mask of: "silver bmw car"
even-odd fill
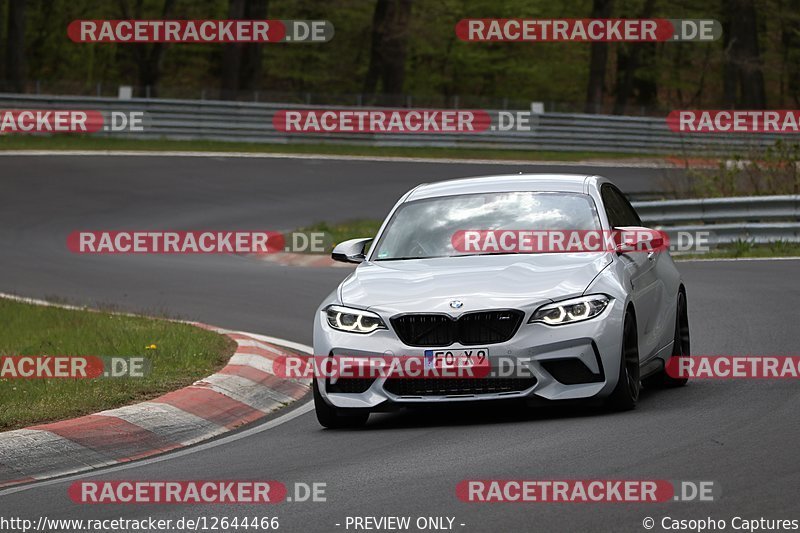
[[[611,181],[599,176],[542,174],[522,174],[459,179],[420,185],[405,194],[393,208],[375,237],[341,242],[333,251],[333,259],[360,264],[321,304],[314,319],[314,349],[317,357],[358,356],[416,356],[428,362],[448,359],[471,361],[476,353],[491,369],[489,373],[467,378],[402,376],[342,378],[317,374],[312,382],[316,412],[320,424],[333,428],[365,425],[370,413],[422,404],[510,399],[549,400],[599,399],[616,410],[633,409],[642,387],[679,386],[687,381],[669,376],[664,367],[670,357],[690,354],[686,290],[667,248],[654,230],[647,230],[629,201]],[[572,249],[548,246],[524,247],[521,239],[499,246],[497,240],[484,238],[502,232],[519,238],[523,231],[590,233],[634,232],[634,240],[600,247]],[[475,239],[465,246],[464,234],[473,231]],[[512,372],[498,371],[511,360]]]

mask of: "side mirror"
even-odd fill
[[[365,251],[367,244],[373,240],[372,238],[359,238],[345,241],[336,245],[332,252],[331,256],[333,260],[348,263],[362,263],[365,259]]]
[[[633,252],[654,252],[661,251],[669,247],[669,239],[665,232],[645,227],[637,226],[629,226],[625,227],[614,227],[614,234],[615,250],[617,254],[621,254]]]

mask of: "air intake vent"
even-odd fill
[[[484,378],[389,378],[384,385],[385,390],[400,396],[445,396],[452,395],[497,394],[519,392],[526,390],[536,385],[537,381],[535,377],[519,378],[509,378],[488,377]]]

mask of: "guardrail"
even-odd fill
[[[69,109],[119,111],[144,111],[148,116],[146,132],[104,134],[131,138],[202,139],[229,141],[288,143],[332,142],[378,146],[430,146],[447,147],[554,150],[579,150],[650,153],[707,150],[719,147],[767,145],[782,137],[774,134],[746,135],[716,135],[712,137],[682,136],[669,131],[664,119],[597,115],[548,113],[536,116],[531,132],[489,132],[473,134],[403,134],[387,135],[331,133],[321,134],[288,134],[274,129],[272,120],[277,110],[306,107],[292,105],[193,100],[93,98],[89,97],[0,94],[0,109]],[[634,202],[645,224],[664,229],[673,239],[681,232],[708,231],[711,245],[735,242],[741,240],[763,243],[778,241],[800,242],[800,195],[790,195]]]
[[[278,110],[306,108],[298,105],[195,100],[149,99],[123,99],[95,97],[0,94],[0,109],[87,109],[130,111],[144,111],[148,119],[145,131],[136,133],[115,133],[106,135],[133,138],[192,140],[211,140],[274,143],[333,143],[377,146],[478,148],[637,153],[666,153],[703,152],[711,154],[765,147],[786,136],[775,134],[709,134],[682,135],[670,131],[664,118],[656,118],[582,114],[546,113],[532,115],[530,131],[490,131],[475,133],[354,134],[342,133],[284,133],[273,128],[273,117]],[[495,118],[500,110],[487,110]],[[361,109],[341,106],[334,109]],[[312,106],[316,109],[327,109],[323,106]]]
[[[787,195],[783,196],[765,196],[632,202],[644,224],[666,231],[673,240],[679,239],[681,234],[695,234],[699,232],[708,232],[708,243],[712,246],[740,241],[746,241],[762,244],[780,241],[796,243],[800,242],[800,195]]]

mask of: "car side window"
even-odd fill
[[[623,216],[621,212],[619,201],[612,188],[610,185],[606,184],[601,188],[601,195],[609,223],[612,228],[615,227],[623,226]]]
[[[611,227],[639,226],[643,225],[640,218],[630,203],[620,191],[615,187],[609,184],[604,184],[601,190],[601,195]]]
[[[626,197],[618,190],[614,189],[615,193],[618,195],[624,218],[626,221],[626,226],[643,226],[640,217]]]

